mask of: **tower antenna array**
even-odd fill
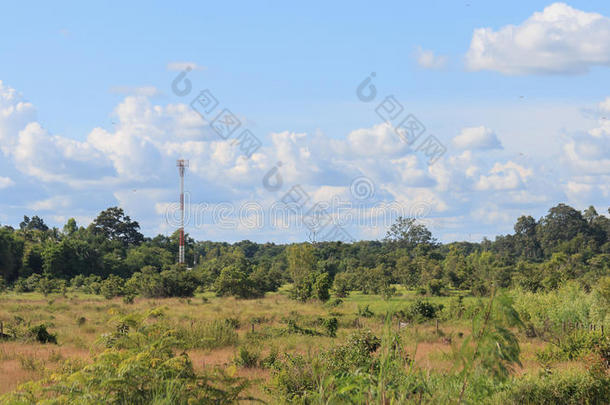
[[[184,226],[184,181],[185,169],[189,167],[189,160],[181,159],[177,161],[177,166],[179,170],[180,178],[180,218],[179,251],[178,263],[183,264],[185,263],[185,249]]]

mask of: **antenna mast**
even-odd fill
[[[180,178],[180,220],[179,251],[178,264],[185,264],[185,249],[184,226],[184,179],[185,169],[190,166],[188,160],[181,159],[177,161],[177,166],[179,170]]]

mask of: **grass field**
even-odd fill
[[[236,328],[237,338],[216,344],[210,348],[187,349],[196,370],[201,371],[217,366],[235,369],[237,374],[257,381],[249,389],[249,394],[266,401],[274,402],[265,388],[270,376],[270,370],[259,367],[236,367],[234,363],[239,347],[257,340],[261,358],[270,352],[311,354],[340,343],[356,329],[369,329],[379,336],[382,332],[388,311],[396,312],[419,299],[415,292],[398,289],[398,294],[386,302],[378,296],[352,293],[336,306],[316,302],[301,303],[288,298],[286,285],[281,291],[256,300],[237,300],[233,298],[219,298],[209,294],[188,298],[149,299],[137,298],[134,303],[128,304],[119,299],[108,300],[98,296],[70,293],[66,296],[31,293],[0,295],[0,319],[6,325],[20,318],[31,324],[45,323],[51,333],[57,334],[57,344],[41,344],[36,342],[8,341],[0,343],[0,394],[14,390],[21,383],[42,378],[61,367],[67,358],[87,363],[93,354],[101,350],[99,340],[101,335],[112,330],[112,321],[117,315],[162,308],[167,321],[185,330],[194,329],[218,319],[231,319]],[[390,327],[398,331],[409,355],[422,370],[441,373],[451,372],[452,363],[450,355],[453,346],[470,333],[470,319],[443,319],[405,325],[392,321]],[[338,318],[337,337],[269,333],[274,330],[280,330],[288,318],[297,319],[300,325],[320,331],[319,320],[330,316]],[[516,368],[515,373],[536,375],[542,368],[535,354],[549,344],[538,338],[529,338],[517,331],[522,352],[521,357],[522,367]],[[580,359],[556,364],[555,368],[583,369],[584,365]],[[451,297],[428,297],[428,301],[449,306]],[[358,314],[366,305],[372,314]],[[472,297],[465,297],[465,303],[476,300]]]

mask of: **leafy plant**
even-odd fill
[[[520,353],[520,347],[516,336],[508,327],[523,326],[522,321],[512,305],[512,301],[507,295],[496,295],[493,289],[491,295],[487,303],[482,309],[472,321],[472,333],[463,340],[461,344],[454,353],[455,365],[460,369],[458,375],[462,381],[457,402],[459,405],[463,401],[466,390],[476,372],[481,372],[500,381],[505,381],[515,364],[521,365],[519,357]]]

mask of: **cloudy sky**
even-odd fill
[[[562,201],[582,210],[592,204],[601,212],[607,212],[610,196],[610,3],[602,1],[555,3],[536,1],[497,2],[467,1],[305,3],[301,6],[284,2],[186,2],[164,7],[146,2],[105,2],[100,6],[73,2],[6,3],[0,28],[0,223],[16,226],[24,215],[41,215],[49,224],[61,227],[70,216],[85,226],[103,209],[117,204],[140,223],[145,235],[170,234],[176,227],[178,191],[177,158],[190,160],[185,183],[188,194],[187,232],[198,239],[287,242],[312,239],[312,233],[284,203],[288,197],[307,196],[303,211],[317,207],[354,239],[380,239],[396,214],[416,216],[442,241],[473,240],[511,232],[515,219],[524,213],[540,218],[548,208]]]

